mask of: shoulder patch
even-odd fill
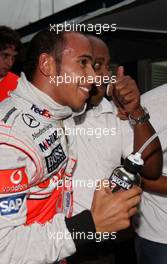
[[[21,192],[27,189],[28,189],[28,177],[25,171],[25,167],[21,167],[23,168],[12,169],[4,170],[0,170],[0,193],[4,193],[2,194],[8,193],[12,193]]]
[[[1,120],[4,124],[8,125],[12,125],[17,116],[22,112],[15,107],[12,107],[5,112],[4,110],[3,115],[3,117],[1,114]]]
[[[6,215],[10,215],[18,213],[23,203],[25,196],[25,194],[17,194],[19,195],[7,196],[9,197],[0,198],[0,214],[1,216]]]

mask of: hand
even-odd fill
[[[122,119],[128,119],[128,115],[130,114],[132,115],[136,113],[138,115],[142,115],[140,114],[144,112],[143,111],[140,105],[140,94],[135,81],[129,76],[125,76],[124,73],[124,68],[123,66],[119,66],[117,70],[117,74],[116,83],[111,85],[110,88],[109,95],[112,96],[112,99],[118,109],[118,113],[117,116],[118,116]]]
[[[142,191],[140,188],[136,186],[129,190],[123,191],[122,190],[114,193],[112,193],[110,187],[106,188],[102,187],[100,190],[96,190],[94,194],[91,210],[97,232],[116,232],[126,228],[129,227],[130,223],[130,219],[137,211],[137,207],[136,207],[139,203],[141,199],[140,200],[140,195]]]

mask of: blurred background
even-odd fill
[[[130,75],[137,81],[142,93],[167,82],[167,77],[166,73],[167,67],[167,22],[166,18],[167,0],[94,0],[36,0],[0,0],[0,24],[9,26],[18,31],[24,44],[20,55],[14,66],[13,71],[19,74],[22,69],[22,65],[24,61],[24,55],[27,44],[34,34],[40,30],[46,28],[51,24],[63,23],[65,21],[76,23],[94,24],[98,23],[105,24],[117,24],[117,30],[114,32],[102,32],[100,36],[106,41],[110,48],[113,70],[119,64],[124,65],[126,73]]]

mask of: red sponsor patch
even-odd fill
[[[39,188],[44,189],[48,187],[50,183],[50,178],[47,179],[40,183],[38,185]]]
[[[28,187],[28,179],[27,175],[25,171],[25,167],[21,168],[15,169],[1,170],[0,171],[0,193],[12,193],[21,192],[27,189]]]
[[[41,182],[38,184],[37,185],[39,188],[44,189],[48,187],[50,183],[58,183],[63,177],[65,169],[63,168],[59,170],[56,174],[52,175],[53,176],[47,179],[42,182]]]

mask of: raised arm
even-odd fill
[[[129,119],[133,130],[134,136],[134,147],[133,151],[135,152],[139,150],[141,146],[145,143],[147,139],[151,137],[155,132],[155,131],[149,120],[148,116],[145,111],[141,105],[140,100],[140,94],[136,84],[134,80],[129,76],[124,76],[124,70],[122,66],[119,66],[117,73],[117,80],[113,87],[111,87],[111,93],[113,100],[116,105],[118,109],[118,116],[122,119]],[[158,138],[152,142],[145,150],[142,155],[145,163],[144,167],[142,171],[142,177],[150,179],[157,179],[161,173],[162,165],[162,152],[160,142]]]

